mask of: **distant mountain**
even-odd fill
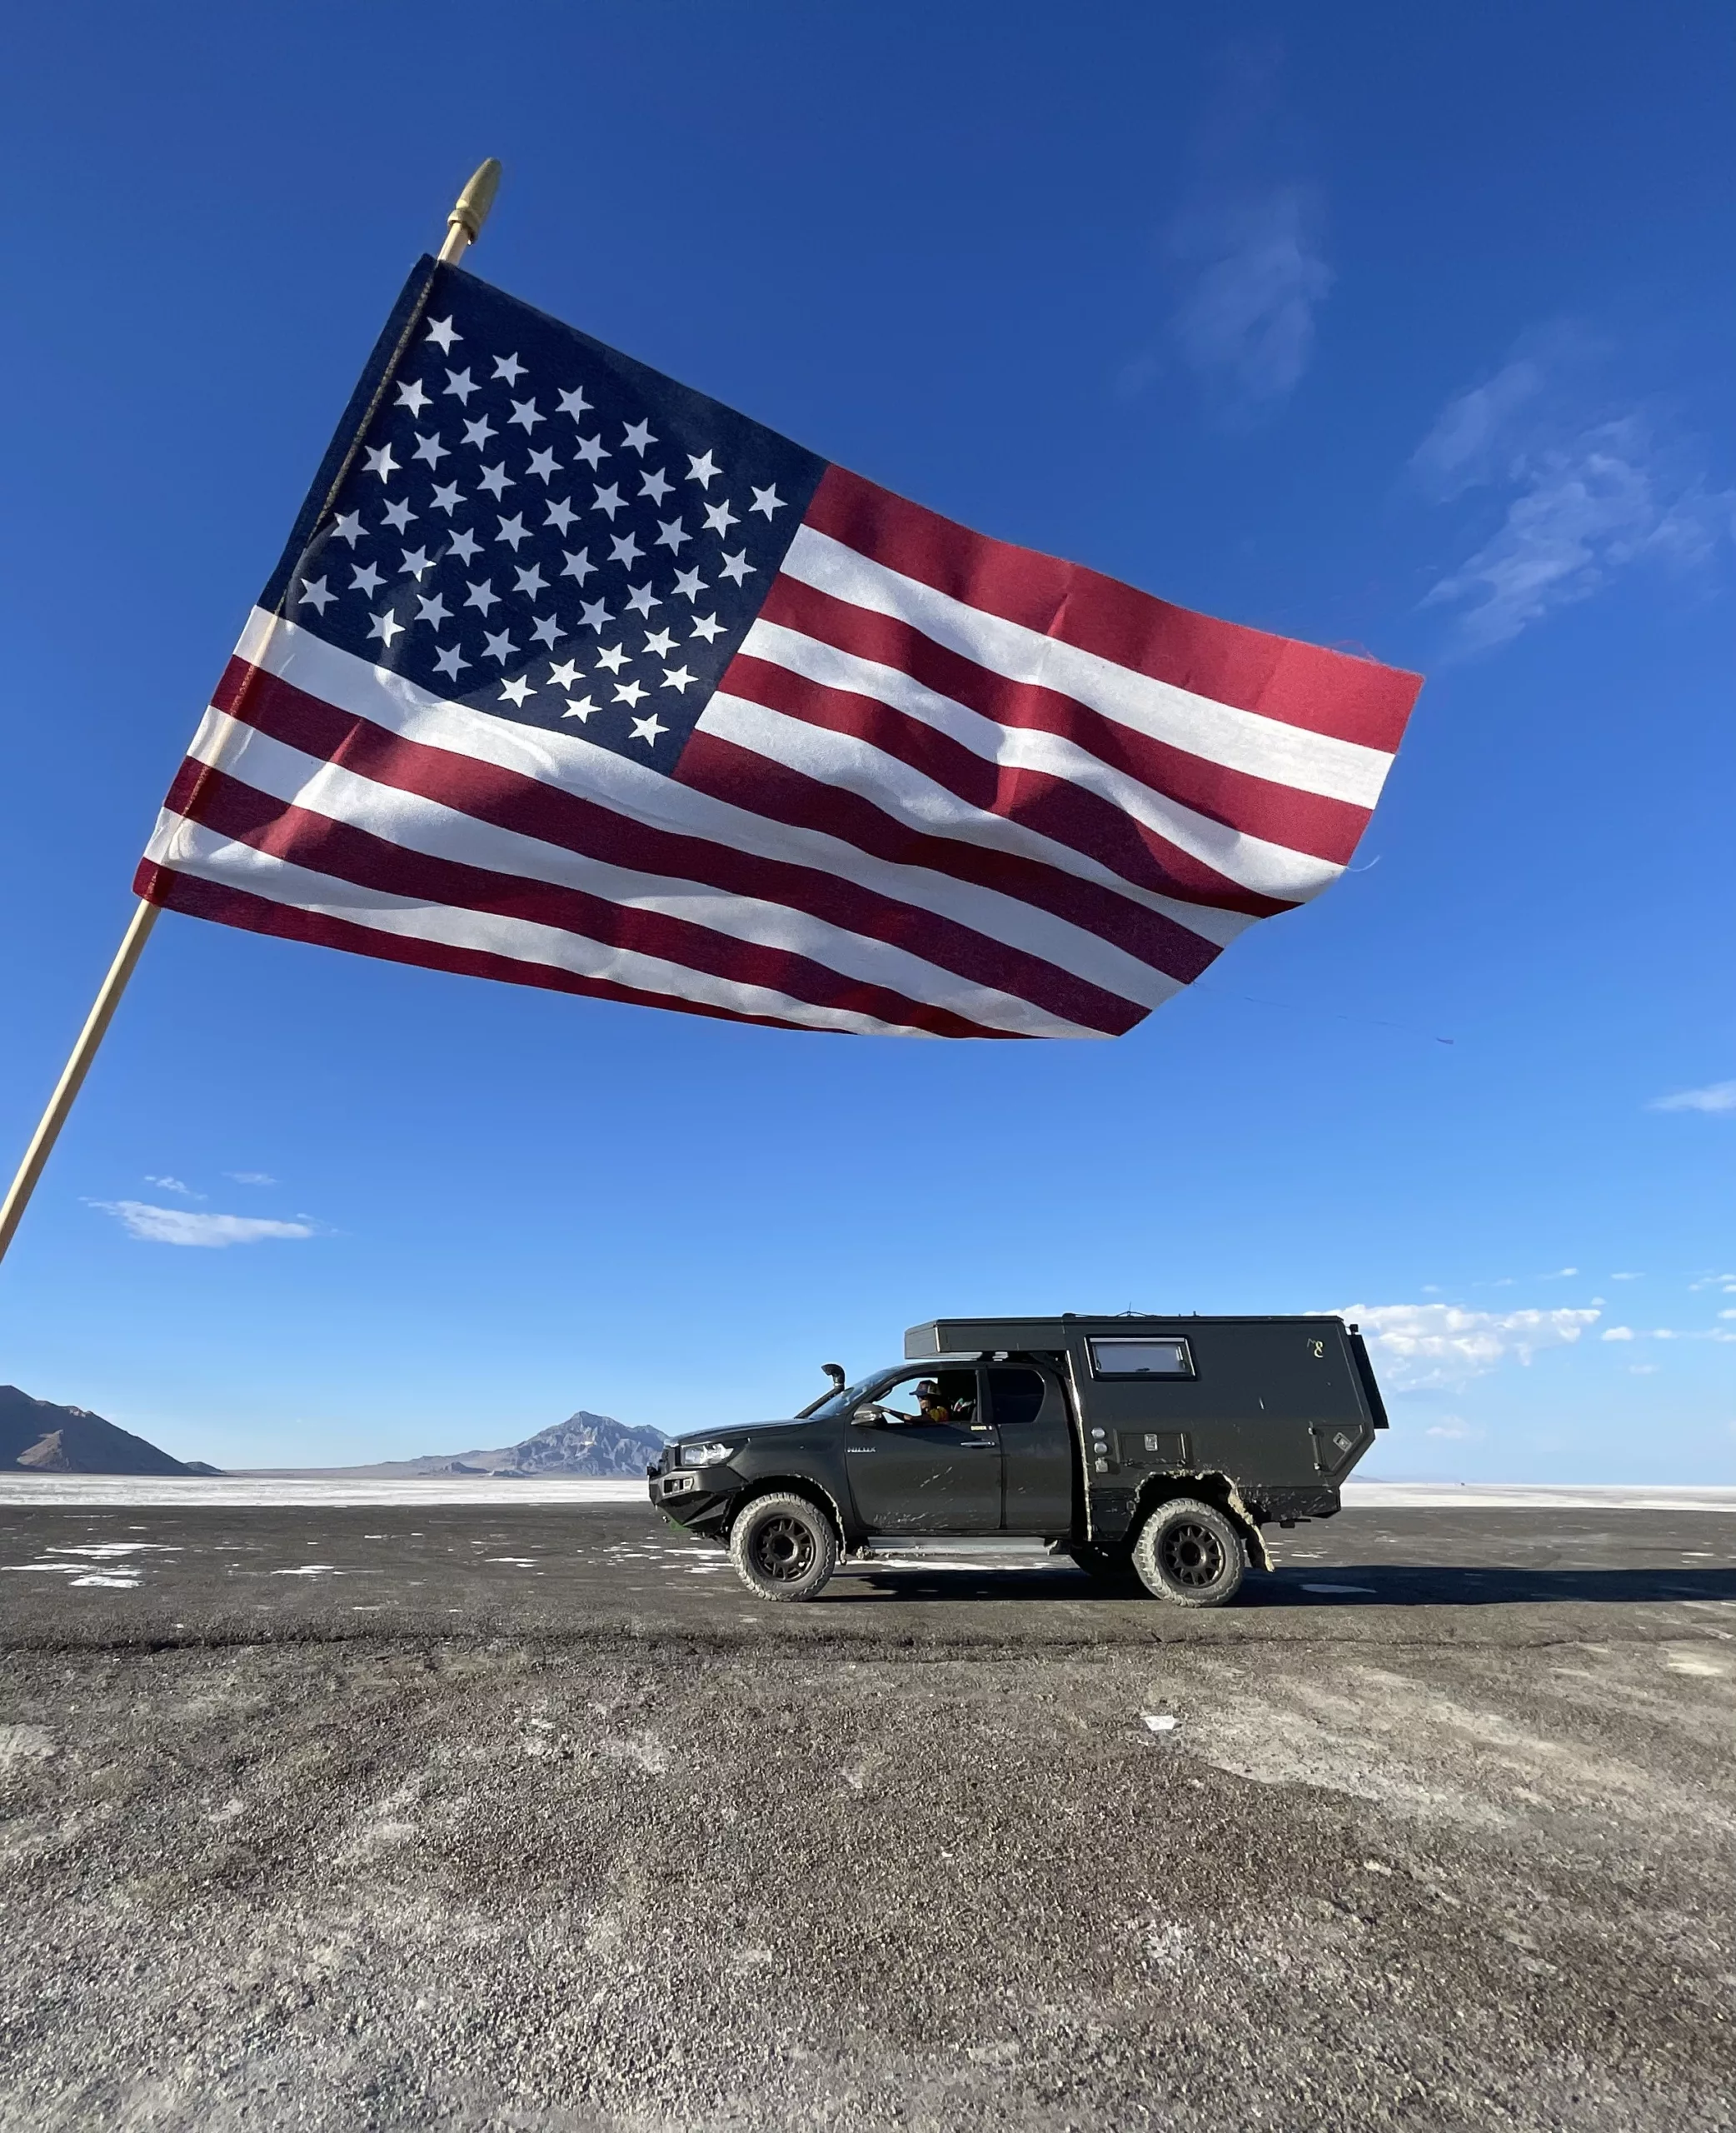
[[[627,1426],[610,1416],[579,1410],[564,1421],[551,1426],[514,1446],[498,1451],[471,1451],[457,1456],[463,1464],[505,1476],[641,1475],[646,1466],[662,1451],[666,1441],[662,1432],[649,1427]]]
[[[0,1386],[0,1471],[8,1468],[35,1472],[165,1476],[209,1475],[219,1471],[202,1462],[182,1462],[89,1411],[35,1399],[12,1386]]]
[[[662,1450],[666,1439],[653,1427],[626,1426],[609,1416],[580,1410],[566,1420],[512,1446],[338,1469],[307,1470],[368,1477],[493,1476],[507,1478],[637,1476]]]
[[[256,1471],[371,1477],[495,1476],[503,1478],[583,1476],[639,1476],[662,1450],[666,1439],[654,1428],[626,1426],[607,1416],[581,1411],[513,1446],[351,1467]],[[91,1411],[34,1399],[12,1386],[0,1386],[0,1470],[51,1474],[210,1476],[222,1471],[201,1461],[181,1461]]]

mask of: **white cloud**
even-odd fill
[[[278,1181],[272,1175],[260,1171],[230,1171],[223,1174],[232,1181],[251,1186],[267,1186],[276,1185]]]
[[[1733,529],[1731,495],[1708,492],[1702,472],[1640,412],[1594,405],[1584,374],[1594,350],[1571,330],[1559,328],[1537,339],[1484,383],[1450,399],[1410,461],[1412,477],[1435,503],[1450,503],[1477,490],[1489,492],[1502,515],[1469,555],[1437,579],[1422,604],[1455,611],[1457,648],[1464,653],[1488,650],[1509,641],[1530,624],[1595,593],[1617,572],[1643,557],[1679,567],[1703,561]]]
[[[1460,1416],[1446,1416],[1438,1423],[1429,1426],[1424,1432],[1429,1436],[1460,1441],[1481,1440],[1484,1434],[1484,1431],[1468,1423]]]
[[[1354,1306],[1338,1314],[1360,1325],[1369,1344],[1389,1366],[1395,1387],[1403,1391],[1454,1385],[1486,1373],[1510,1356],[1528,1366],[1539,1349],[1574,1343],[1600,1314],[1594,1309],[1524,1310],[1504,1313],[1478,1311],[1444,1304]]]
[[[1691,1111],[1709,1113],[1736,1112],[1736,1080],[1730,1080],[1694,1089],[1682,1091],[1653,1100],[1647,1107],[1658,1111]]]
[[[1171,327],[1182,354],[1195,371],[1247,412],[1257,412],[1285,397],[1300,381],[1312,353],[1315,312],[1334,280],[1320,250],[1321,201],[1316,188],[1291,182],[1191,207],[1176,217],[1168,232],[1168,250],[1182,275],[1183,287]]]
[[[1609,1278],[1616,1281],[1628,1281],[1644,1278],[1641,1272],[1629,1271],[1621,1271],[1611,1274]]]
[[[146,1174],[144,1181],[162,1190],[167,1190],[191,1199],[203,1199],[206,1196],[197,1192],[182,1181],[171,1176],[156,1176]]]
[[[1736,1274],[1726,1272],[1707,1274],[1689,1283],[1689,1287],[1691,1293],[1702,1291],[1709,1288],[1719,1289],[1724,1293],[1736,1295]]]
[[[1512,359],[1485,384],[1460,393],[1448,402],[1429,432],[1414,453],[1410,464],[1414,477],[1434,501],[1442,503],[1499,479],[1509,466],[1516,433],[1534,417],[1534,404],[1544,391],[1546,362],[1535,356]]]
[[[1564,1266],[1540,1278],[1549,1280],[1557,1280],[1578,1276],[1580,1270],[1576,1266]]]
[[[1709,1341],[1720,1343],[1736,1342],[1736,1333],[1728,1332],[1718,1327],[1699,1329],[1679,1329],[1666,1327],[1637,1329],[1619,1326],[1606,1329],[1599,1337],[1604,1341],[1627,1341],[1646,1340],[1662,1341]],[[1736,1311],[1721,1311],[1719,1316],[1723,1319],[1736,1318]]]
[[[307,1219],[288,1221],[157,1206],[130,1200],[92,1202],[88,1203],[115,1216],[132,1236],[144,1241],[177,1246],[219,1248],[272,1239],[304,1239],[317,1235],[317,1226]]]
[[[1644,1363],[1629,1366],[1629,1375],[1652,1375],[1659,1373],[1661,1366],[1652,1363]]]

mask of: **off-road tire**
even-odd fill
[[[1178,1498],[1160,1504],[1145,1521],[1135,1545],[1132,1561],[1140,1581],[1152,1595],[1178,1606],[1198,1608],[1220,1606],[1233,1598],[1240,1586],[1246,1565],[1246,1544],[1241,1533],[1224,1511],[1196,1499]]]
[[[731,1561],[743,1585],[758,1599],[778,1601],[808,1600],[818,1594],[831,1578],[839,1560],[839,1542],[830,1516],[803,1495],[781,1491],[753,1499],[737,1516],[731,1528],[729,1547]]]

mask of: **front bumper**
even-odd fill
[[[675,1468],[665,1472],[653,1467],[647,1471],[647,1491],[651,1506],[686,1529],[703,1531],[726,1519],[731,1501],[743,1486],[740,1476],[724,1467],[696,1470]]]
[[[687,1502],[707,1493],[701,1471],[678,1469],[666,1474],[651,1474],[648,1478],[648,1492],[652,1503],[659,1506],[671,1501]]]

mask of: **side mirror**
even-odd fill
[[[882,1426],[886,1421],[885,1410],[881,1406],[873,1403],[866,1403],[854,1411],[851,1420],[855,1426],[867,1427]]]

